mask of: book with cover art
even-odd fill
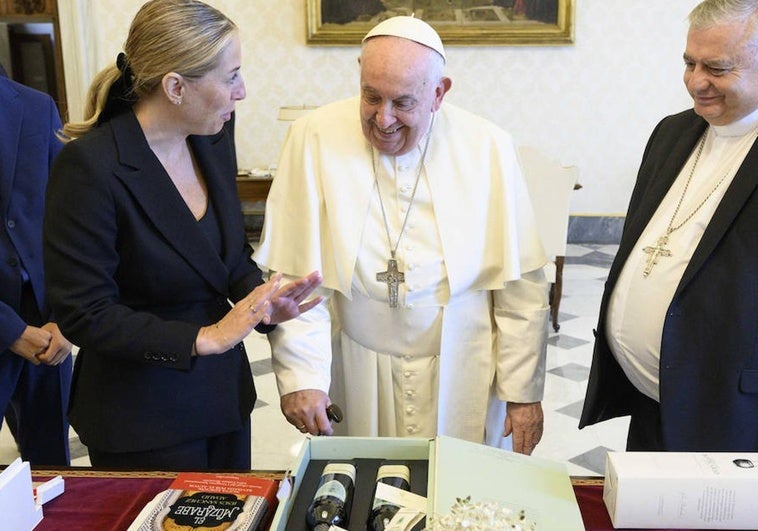
[[[163,531],[192,530],[203,531],[207,530],[222,531],[252,531],[263,529],[273,515],[277,503],[276,494],[278,481],[274,480],[241,475],[218,473],[179,473],[169,489],[158,494],[142,511],[130,528],[130,531]]]

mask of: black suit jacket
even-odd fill
[[[48,188],[44,238],[49,296],[63,333],[81,348],[75,363],[69,418],[84,444],[108,452],[137,451],[158,448],[236,430],[251,411],[256,397],[249,365],[242,344],[221,355],[190,357],[199,328],[217,321],[231,308],[227,299],[238,300],[263,281],[261,273],[250,257],[235,182],[236,168],[231,137],[226,128],[213,137],[189,137],[190,147],[207,181],[210,208],[215,208],[222,240],[221,254],[213,247],[148,145],[132,111],[115,117],[84,136],[67,144],[56,160]]]
[[[663,438],[666,451],[758,451],[758,320],[755,307],[758,300],[758,146],[755,142],[717,208],[678,285],[665,317],[660,357],[660,395]],[[605,325],[608,302],[624,263],[646,225],[675,179],[707,126],[704,120],[691,110],[666,118],[658,124],[647,145],[631,200],[618,253],[611,268],[602,301],[592,366],[580,427],[618,416],[630,414],[629,405],[633,388],[616,361],[607,343]]]

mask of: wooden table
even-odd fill
[[[252,242],[258,242],[260,238],[265,210],[265,204],[272,182],[273,178],[254,178],[246,176],[238,176],[236,181],[239,199],[242,212],[245,218],[245,228],[248,239]]]
[[[261,178],[237,177],[236,183],[239,197],[241,202],[254,202],[265,201],[269,192],[273,178]]]

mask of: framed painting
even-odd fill
[[[54,100],[58,101],[55,64],[52,38],[51,34],[31,34],[14,31],[12,24],[8,33],[12,62],[12,78],[20,83],[49,94]]]
[[[412,15],[429,23],[437,30],[445,44],[494,46],[501,45],[564,45],[574,43],[574,0],[307,0],[307,43],[311,45],[359,45],[362,38],[373,26],[389,17],[400,15]]]

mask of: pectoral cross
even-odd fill
[[[388,259],[387,270],[376,274],[377,281],[386,283],[388,286],[389,308],[396,308],[398,304],[398,287],[399,283],[404,282],[404,273],[398,270],[396,259]]]
[[[654,265],[658,263],[658,256],[667,257],[671,257],[671,251],[665,248],[668,240],[668,233],[658,239],[655,246],[648,246],[643,249],[644,252],[650,255],[647,260],[647,262],[643,272],[643,277],[647,277],[650,273]]]

